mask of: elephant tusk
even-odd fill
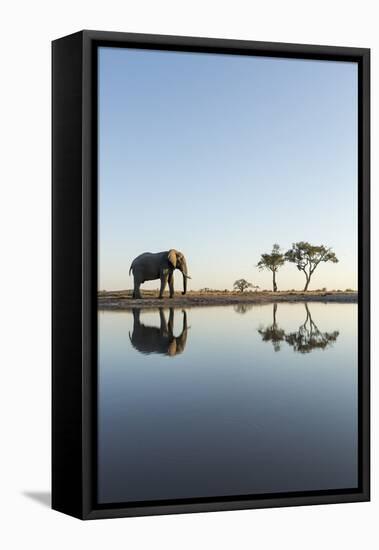
[[[183,274],[185,278],[190,279],[191,279],[191,277],[185,274]]]

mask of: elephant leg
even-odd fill
[[[173,273],[170,273],[168,277],[168,281],[170,293],[170,298],[173,298],[174,294],[174,277]]]
[[[140,324],[140,309],[138,308],[132,308],[133,315],[134,327],[135,328],[139,326]]]
[[[161,300],[163,297],[163,293],[167,284],[168,278],[168,274],[164,273],[162,273],[161,278],[161,286],[160,290],[159,297]]]
[[[174,323],[174,308],[170,307],[169,312],[168,329],[170,337],[173,337]]]
[[[134,285],[133,298],[136,299],[141,299],[142,297],[140,291],[140,287],[141,281],[138,277],[134,277]]]
[[[170,357],[176,355],[177,351],[176,338],[175,338],[173,333],[174,325],[174,309],[170,306],[169,312],[168,329],[168,333],[169,343],[167,353]]]
[[[168,333],[166,318],[162,307],[159,308],[160,324],[160,331],[161,335],[167,335],[167,331]]]

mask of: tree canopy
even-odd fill
[[[300,241],[292,245],[292,248],[285,253],[285,260],[295,264],[298,270],[304,272],[306,280],[304,291],[307,291],[312,276],[318,265],[322,262],[328,262],[337,263],[338,259],[332,249],[322,245],[313,245],[308,242]]]
[[[271,253],[267,253],[261,254],[261,258],[257,265],[260,270],[266,269],[271,271],[273,275],[273,291],[276,292],[277,290],[276,278],[276,274],[279,268],[283,266],[285,262],[285,255],[281,252],[279,244],[274,244]]]
[[[236,290],[240,290],[238,291],[243,292],[248,288],[253,288],[253,287],[252,283],[249,282],[242,278],[235,281],[233,287]]]

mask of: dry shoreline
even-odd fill
[[[166,296],[159,300],[156,292],[145,292],[142,299],[132,299],[131,291],[104,291],[98,293],[98,310],[121,310],[135,308],[180,307],[219,306],[245,304],[258,304],[284,302],[311,302],[334,303],[358,303],[358,296],[357,292],[332,291],[284,292],[273,292],[227,293],[222,292],[214,293],[209,293],[191,292],[184,296],[179,293],[172,299]]]

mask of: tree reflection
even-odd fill
[[[275,352],[281,350],[281,342],[286,342],[296,352],[305,354],[317,349],[323,350],[332,345],[337,339],[339,335],[339,331],[327,332],[321,332],[313,320],[311,314],[308,304],[304,303],[306,314],[306,318],[297,331],[287,333],[278,326],[276,317],[277,313],[277,304],[273,304],[273,320],[272,324],[265,328],[258,329],[259,334],[262,336],[262,340],[266,342],[272,342]]]
[[[307,303],[305,303],[306,314],[306,318],[303,324],[299,327],[298,331],[286,334],[285,339],[288,344],[293,347],[294,351],[301,353],[308,353],[316,349],[321,349],[323,350],[330,346],[336,341],[340,331],[326,332],[321,332],[313,320]]]
[[[280,346],[281,342],[285,340],[285,331],[278,327],[276,318],[277,310],[277,305],[275,302],[273,305],[273,320],[272,324],[268,326],[264,329],[258,329],[258,331],[262,337],[262,340],[266,342],[272,342],[275,353],[281,350]]]
[[[239,303],[235,305],[234,304],[233,308],[236,313],[243,314],[247,313],[250,310],[255,306],[251,305],[253,304]]]
[[[134,321],[132,335],[129,331],[129,339],[134,348],[141,353],[146,354],[157,353],[172,356],[181,354],[184,350],[186,345],[188,328],[187,321],[187,314],[185,310],[182,310],[183,317],[182,326],[182,330],[179,336],[174,336],[174,308],[169,308],[169,318],[167,322],[164,310],[161,306],[159,309],[160,327],[146,325],[140,321],[141,308],[133,308],[133,317]]]

